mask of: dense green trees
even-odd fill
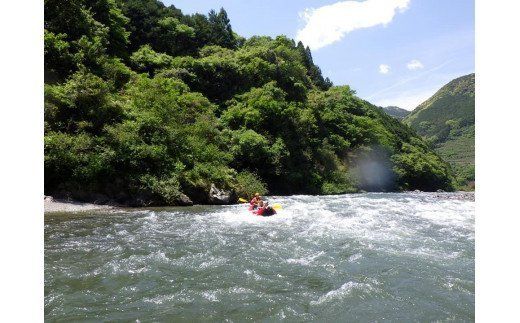
[[[237,196],[249,195],[255,192],[333,194],[360,190],[451,189],[450,169],[412,131],[367,102],[357,98],[349,86],[333,87],[313,62],[310,50],[286,37],[253,37],[246,40],[234,34],[225,10],[211,11],[208,17],[198,14],[187,16],[173,6],[168,7],[154,0],[71,0],[67,6],[59,1],[45,0],[45,191],[49,194],[69,194],[78,199],[104,201],[112,200],[129,205],[166,204],[207,203],[211,185],[236,192]]]
[[[62,85],[46,86],[46,136],[45,143],[46,153],[45,166],[47,171],[46,182],[48,186],[58,188],[66,182],[64,189],[79,195],[87,188],[99,193],[115,197],[122,203],[135,203],[136,198],[159,204],[176,202],[182,192],[191,192],[193,200],[204,202],[203,191],[213,183],[228,189],[237,173],[227,166],[231,157],[221,145],[220,132],[217,128],[218,122],[213,112],[216,107],[199,93],[190,92],[188,87],[178,80],[160,77],[151,79],[145,76],[137,76],[126,85],[124,93],[116,95],[109,92],[109,87],[102,79],[87,72],[78,72]]]

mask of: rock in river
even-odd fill
[[[233,192],[217,188],[214,184],[211,184],[211,187],[209,193],[209,202],[212,204],[216,204],[220,205],[231,204],[231,203],[233,199]]]

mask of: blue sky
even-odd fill
[[[361,98],[382,106],[394,105],[411,110],[434,93],[443,85],[456,77],[474,72],[475,61],[474,48],[474,0],[374,0],[352,1],[318,0],[246,0],[164,0],[165,5],[173,4],[185,13],[206,13],[211,9],[225,8],[230,18],[234,31],[243,36],[262,35],[276,36],[282,34],[301,40],[312,48],[314,60],[335,85],[350,85]]]

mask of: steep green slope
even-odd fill
[[[382,107],[383,111],[389,115],[398,119],[399,120],[401,120],[404,119],[409,113],[410,115],[410,111],[400,108],[396,106],[388,106],[386,107]]]
[[[173,6],[167,7],[155,0],[73,0],[69,1],[45,0],[45,194],[70,196],[82,200],[140,205],[215,203],[209,193],[217,188],[229,191],[232,200],[256,192],[282,194],[333,194],[363,190],[383,191],[413,189],[429,190],[452,189],[453,180],[449,166],[410,129],[371,104],[358,98],[348,86],[334,87],[314,63],[309,48],[284,36],[242,38],[234,33],[225,10],[212,11],[207,15],[185,15]]]
[[[450,163],[456,173],[459,184],[463,186],[473,186],[475,161],[475,74],[470,74],[453,80],[444,86],[430,98],[419,106],[402,121],[409,125],[434,146],[436,150],[444,159]]]

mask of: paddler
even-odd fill
[[[271,207],[267,201],[266,202],[260,201],[258,209],[256,213],[257,215],[264,216],[270,216],[276,214],[276,211]]]
[[[259,203],[262,201],[261,197],[259,193],[255,193],[254,197],[251,199],[250,204],[249,210],[253,210],[257,208]]]

